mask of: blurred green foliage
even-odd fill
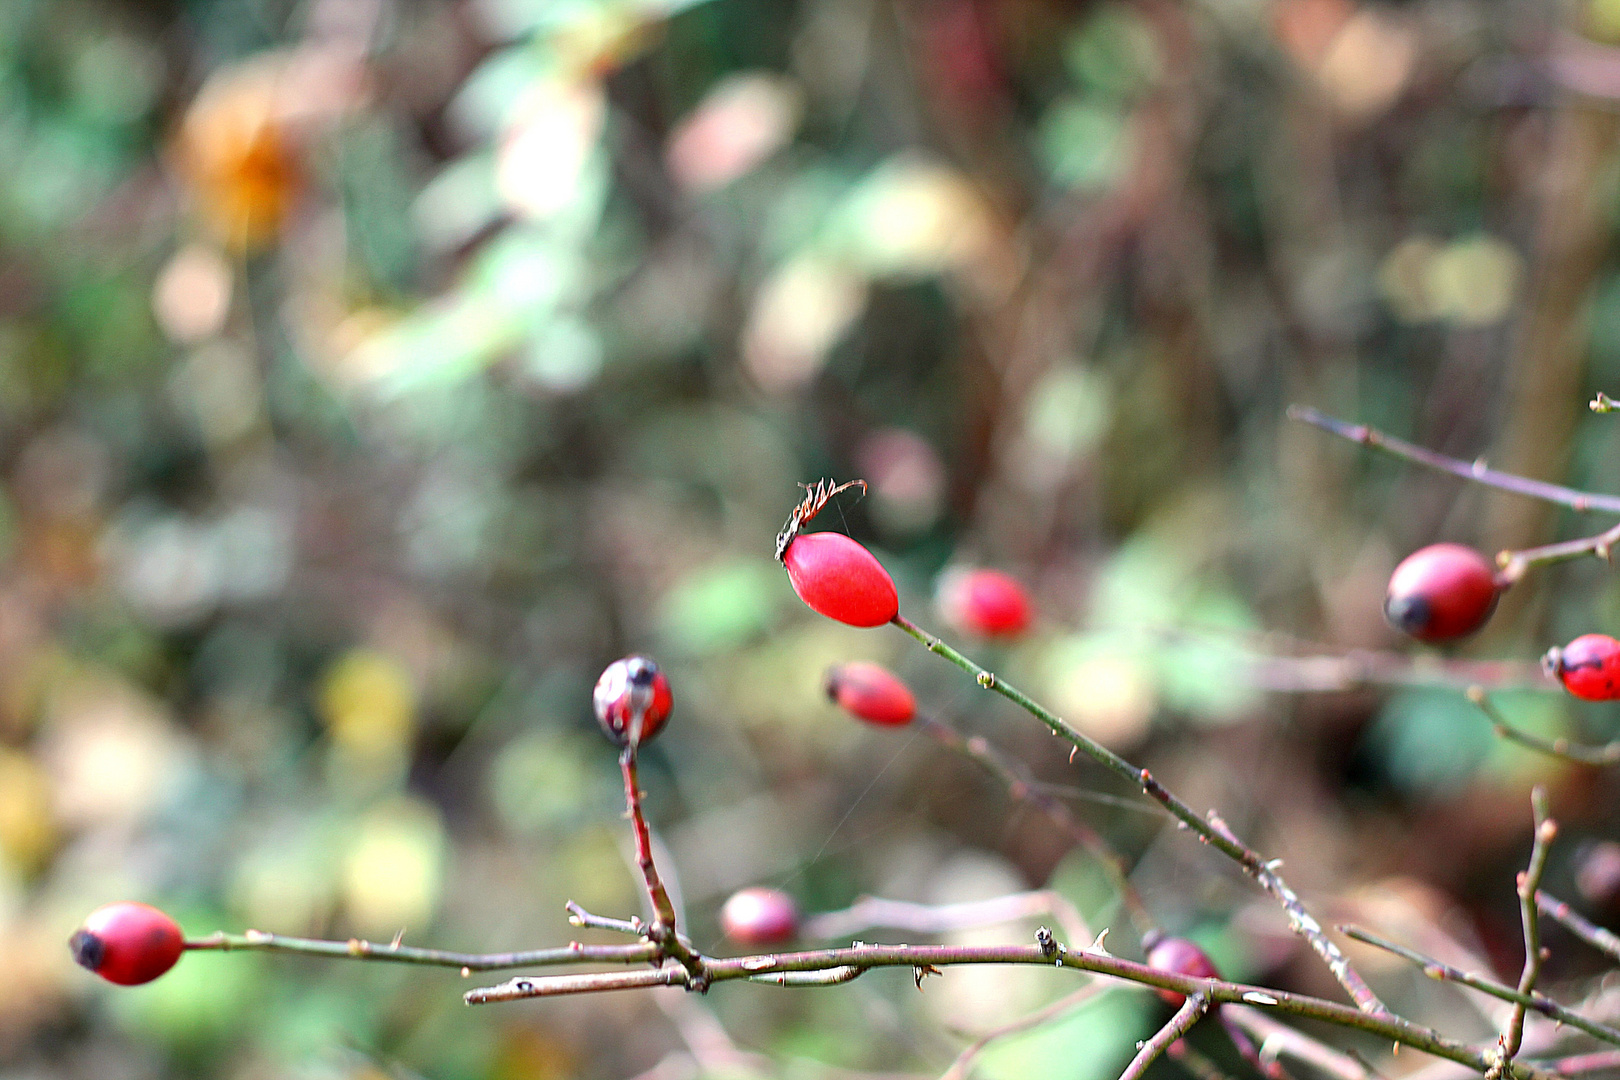
[[[113,991],[72,967],[63,941],[97,903],[130,896],[173,910],[191,934],[244,928],[499,951],[568,941],[565,899],[620,917],[637,911],[612,750],[595,732],[588,691],[603,665],[630,650],[655,651],[675,684],[676,717],[644,765],[650,813],[698,946],[726,950],[713,914],[730,889],[763,881],[825,910],[867,893],[943,903],[1053,883],[1135,956],[1101,871],[976,770],[906,733],[860,730],[824,701],[824,667],[861,656],[895,665],[934,713],[1015,753],[1125,855],[1156,919],[1203,939],[1231,975],[1322,985],[1263,897],[1016,714],[888,633],[831,626],[797,604],[769,548],[803,481],[865,476],[869,496],[840,498],[816,521],[873,545],[921,623],[941,569],[993,564],[1029,583],[1042,615],[1026,640],[975,650],[1287,863],[1313,902],[1426,920],[1509,953],[1529,782],[1549,781],[1570,835],[1613,833],[1616,789],[1502,742],[1454,689],[1266,693],[1309,672],[1262,659],[1406,651],[1379,618],[1384,578],[1405,551],[1440,536],[1496,547],[1582,533],[1575,514],[1516,529],[1502,502],[1285,425],[1286,403],[1307,400],[1467,457],[1545,444],[1552,478],[1610,489],[1620,427],[1582,412],[1583,393],[1620,382],[1620,267],[1610,246],[1617,137],[1581,72],[1618,61],[1556,34],[1561,13],[1484,0],[1220,2],[573,0],[0,0],[0,1077],[556,1078],[678,1074],[708,1011],[742,1049],[683,1074],[939,1073],[968,1037],[1072,989],[1057,973],[957,970],[920,988],[891,971],[824,993],[725,985],[698,1004],[636,995],[467,1011],[457,973],[247,955],[193,955],[151,987]],[[992,1047],[981,1076],[1108,1077],[1157,1020],[1157,998],[1115,989],[1068,1018]],[[1536,576],[1465,655],[1526,659],[1580,632],[1620,628],[1620,594],[1604,566],[1577,564]],[[1546,737],[1608,738],[1611,711],[1529,693],[1502,698],[1513,721]],[[1611,49],[1615,5],[1593,2],[1570,28]],[[1537,350],[1539,319],[1575,345],[1562,360]],[[1555,207],[1588,203],[1590,217],[1560,226]]]

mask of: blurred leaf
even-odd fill
[[[1113,107],[1071,99],[1061,100],[1048,108],[1041,118],[1038,145],[1047,170],[1058,185],[1069,189],[1096,190],[1111,187],[1127,165],[1131,151],[1130,134],[1122,115]]]
[[[1151,1010],[1156,999],[1138,990],[1113,988],[1077,1008],[1074,1013],[1026,1033],[993,1042],[980,1058],[979,1074],[991,1080],[1017,1080],[1037,1076],[1054,1080],[1106,1080],[1117,1075],[1134,1055],[1137,1041],[1147,1037],[1154,1027]]]
[[[1484,715],[1460,694],[1450,690],[1418,689],[1401,691],[1390,698],[1364,737],[1381,771],[1397,786],[1413,793],[1443,795],[1459,791],[1494,752],[1496,740]]]
[[[762,559],[733,559],[716,563],[688,575],[662,599],[659,616],[660,631],[670,650],[699,655],[735,648],[755,637],[768,626],[781,600],[779,567]]]

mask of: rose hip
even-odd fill
[[[903,681],[883,666],[871,661],[852,661],[829,668],[826,674],[825,687],[829,699],[858,719],[880,726],[904,726],[915,716],[915,698]]]
[[[1415,551],[1399,564],[1390,578],[1384,609],[1388,623],[1412,637],[1429,642],[1439,642],[1466,636],[1481,628],[1493,612],[1500,591],[1491,562],[1476,550],[1455,543],[1439,543]]]
[[[777,945],[792,939],[798,931],[798,911],[793,899],[781,891],[763,887],[749,887],[734,893],[723,906],[720,915],[721,926],[728,937],[742,945],[752,947]]]
[[[1543,669],[1559,680],[1571,694],[1582,699],[1598,701],[1620,699],[1620,641],[1604,634],[1588,634],[1578,637],[1562,648],[1551,648],[1542,659]]]
[[[184,948],[184,940],[179,925],[164,912],[142,903],[117,901],[94,910],[68,942],[77,963],[107,980],[120,985],[136,985],[152,981],[174,967]]]
[[[617,660],[603,671],[594,689],[593,702],[596,715],[604,731],[615,744],[624,747],[631,742],[646,743],[660,732],[672,710],[672,696],[667,678],[650,657],[637,654]]]

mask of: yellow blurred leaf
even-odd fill
[[[393,657],[368,649],[355,649],[341,658],[326,673],[319,693],[319,712],[337,746],[363,757],[391,757],[402,753],[413,734],[416,694],[409,672]]]

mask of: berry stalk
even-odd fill
[[[397,943],[382,944],[356,939],[341,941],[301,938],[248,929],[244,934],[216,933],[185,941],[186,951],[255,951],[309,955],[332,959],[346,959],[456,968],[478,971],[582,963],[642,963],[657,959],[658,947],[650,942],[622,945],[585,945],[575,941],[560,947],[501,953],[466,953],[407,946]]]
[[[636,857],[653,916],[652,924],[646,929],[647,939],[657,946],[660,954],[670,956],[679,961],[689,975],[688,988],[695,990],[705,989],[708,982],[703,957],[687,945],[677,932],[676,911],[659,874],[653,857],[650,833],[642,808],[637,761],[636,743],[632,741],[621,751],[620,763],[627,801],[627,814],[631,822]]]

